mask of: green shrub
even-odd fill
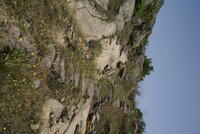
[[[32,64],[30,61],[30,57],[26,56],[28,55],[22,54],[19,50],[15,49],[12,49],[14,50],[9,49],[9,47],[4,47],[6,48],[0,49],[0,80],[1,82],[6,81],[7,78],[11,79],[13,81],[12,85],[13,84],[15,88],[28,87],[28,85],[30,82],[30,75],[32,75],[26,72],[32,69]]]
[[[157,9],[153,4],[147,5],[146,6],[144,0],[136,0],[135,8],[134,13],[134,15],[139,17],[142,18],[143,21],[149,24],[152,24],[150,23],[154,20],[154,16],[157,10]]]
[[[125,132],[125,134],[133,134],[130,132]]]
[[[145,13],[145,5],[143,0],[136,0],[134,13],[137,17],[138,16],[142,17]]]
[[[148,59],[146,55],[144,61],[143,66],[143,70],[141,76],[141,80],[140,78],[141,81],[144,80],[145,76],[150,75],[151,71],[155,70],[154,69],[152,65],[151,66],[152,62],[152,61],[149,57]]]
[[[143,116],[143,114],[140,109],[136,108],[135,111],[134,115],[135,123],[135,125],[136,123],[138,127],[137,128],[136,134],[143,134],[145,130],[146,124],[144,121]]]

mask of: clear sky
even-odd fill
[[[153,32],[150,37],[148,50],[147,51],[148,56],[152,58],[155,71],[150,76],[146,77],[145,81],[141,83],[142,96],[138,98],[139,107],[142,107],[147,125],[145,134],[200,134],[200,0],[165,0],[165,4],[160,11],[157,17],[157,21],[153,29]]]

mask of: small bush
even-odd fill
[[[139,17],[142,18],[143,21],[149,24],[151,24],[151,23],[153,20],[155,14],[157,10],[157,9],[153,4],[147,5],[145,5],[144,0],[136,0],[135,11],[134,10],[134,15]]]
[[[136,134],[143,134],[145,130],[146,124],[144,121],[143,116],[143,114],[140,109],[136,108],[135,111],[134,115],[135,123],[136,125],[137,123],[137,127]]]
[[[143,71],[142,72],[140,81],[143,81],[145,77],[145,76],[150,75],[151,71],[155,70],[154,69],[152,65],[151,66],[152,62],[150,58],[146,58],[148,57],[146,55],[144,60],[143,67]]]
[[[130,132],[125,132],[125,134],[133,134]]]

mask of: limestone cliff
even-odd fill
[[[138,87],[138,83],[154,68],[150,65],[151,61],[145,55],[145,50],[151,30],[155,22],[156,15],[163,3],[163,0],[0,0],[0,133],[3,134],[140,134],[144,132],[145,125],[142,115],[136,104],[135,99],[139,92]]]

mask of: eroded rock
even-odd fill
[[[101,42],[102,45],[103,43],[103,47],[102,52],[97,58],[96,62],[98,66],[99,69],[102,70],[107,66],[112,67],[110,68],[115,69],[118,62],[120,62],[125,63],[127,60],[127,53],[123,51],[121,51],[121,46],[117,40],[117,39],[116,35],[114,38],[103,39]]]
[[[37,124],[29,124],[29,129],[36,131],[41,130],[40,134],[75,134],[98,133],[100,131],[96,123],[104,126],[106,121],[106,116],[101,121],[101,117],[106,111],[109,121],[107,121],[108,132],[101,132],[113,134],[121,133],[120,129],[123,128],[123,125],[114,127],[115,120],[113,116],[118,116],[124,120],[125,119],[123,115],[130,116],[131,120],[134,115],[135,109],[131,107],[137,87],[137,83],[141,76],[145,56],[144,41],[148,37],[151,32],[151,27],[154,22],[156,12],[150,22],[144,22],[143,16],[138,16],[134,14],[135,0],[124,0],[122,5],[111,5],[116,7],[116,13],[111,14],[108,10],[109,0],[66,0],[64,3],[58,2],[49,3],[45,1],[42,5],[45,6],[45,10],[41,9],[37,12],[41,14],[39,20],[31,22],[32,16],[28,20],[23,20],[24,16],[15,22],[17,17],[11,17],[0,7],[0,28],[6,36],[5,41],[11,49],[17,47],[20,51],[30,54],[27,56],[32,61],[26,66],[31,67],[26,70],[30,75],[31,86],[34,87],[34,91],[26,92],[27,96],[33,92],[33,96],[30,95],[30,100],[32,99],[43,106],[38,108],[34,102],[30,102],[27,106],[32,108],[31,104],[33,103],[35,112],[42,110],[42,113],[36,112],[41,117]],[[145,5],[156,5],[162,0],[145,0]],[[19,21],[28,26],[25,33],[19,25]],[[91,48],[88,44],[93,40],[95,49]],[[40,36],[35,36],[39,33],[37,30],[46,31]],[[28,14],[40,15],[31,10]],[[51,15],[58,12],[60,17]],[[87,117],[92,114],[92,119]],[[130,126],[130,132],[134,127]],[[27,112],[31,117],[34,116]],[[40,3],[37,3],[39,9]],[[36,24],[39,26],[33,28]],[[134,124],[134,122],[128,124]],[[135,128],[136,132],[138,128]]]

